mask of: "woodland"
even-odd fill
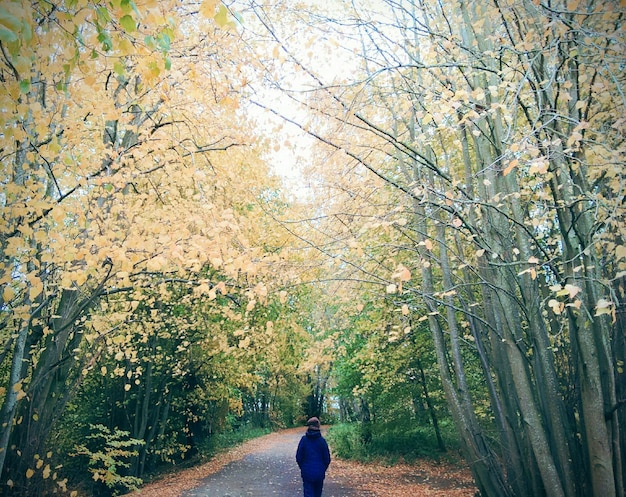
[[[112,496],[129,492],[155,473],[182,466],[213,449],[220,438],[250,430],[296,426],[312,414],[334,424],[335,441],[346,457],[391,448],[404,459],[460,452],[482,497],[616,497],[626,495],[626,223],[626,52],[624,0],[2,0],[0,10],[0,495]]]

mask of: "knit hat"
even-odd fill
[[[312,430],[320,430],[320,422],[318,418],[316,417],[311,417],[307,422],[307,426]]]

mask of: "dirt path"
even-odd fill
[[[300,474],[295,459],[295,452],[303,430],[282,432],[266,438],[267,443],[253,452],[249,453],[239,460],[231,463],[218,472],[203,479],[201,486],[193,490],[183,493],[183,497],[294,497],[302,494]],[[329,473],[329,478],[325,481],[324,496],[335,497],[366,497],[355,492],[336,478],[331,478]]]
[[[292,429],[271,434],[248,442],[199,467],[184,470],[147,485],[140,491],[129,495],[137,497],[296,497],[302,495],[300,475],[295,460],[295,452],[299,438],[304,434],[304,429]],[[413,466],[401,465],[390,467],[374,464],[361,464],[333,459],[324,486],[324,497],[473,497],[476,491],[468,470],[426,463]]]

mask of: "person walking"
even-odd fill
[[[296,460],[301,472],[301,476],[303,481],[303,487],[304,497],[321,497],[326,471],[330,464],[331,458],[328,445],[321,433],[320,426],[320,420],[316,417],[311,417],[307,423],[307,431],[298,444],[296,455]]]

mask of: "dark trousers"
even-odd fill
[[[303,487],[304,497],[321,497],[322,495],[323,484],[324,482],[323,480],[317,481],[313,481],[303,480]]]

